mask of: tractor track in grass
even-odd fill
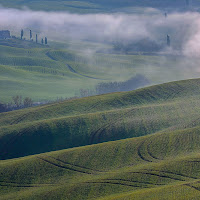
[[[86,111],[89,112],[95,108],[102,103],[100,102],[102,101],[99,101],[93,104],[88,108],[84,111]]]
[[[18,124],[19,123],[23,120],[29,115],[31,114],[29,113],[28,113],[21,115],[21,116],[10,123],[10,125]]]
[[[3,184],[5,183],[0,183],[0,187],[10,187],[23,188],[29,188],[40,187],[40,186],[26,185],[15,185],[5,184],[7,183]]]
[[[186,181],[184,180],[179,178],[171,177],[167,175],[163,175],[147,172],[128,172],[126,173],[133,174],[140,174],[154,176],[162,178],[165,178],[178,181]]]
[[[91,172],[87,172],[82,170],[73,168],[73,167],[61,165],[54,162],[50,161],[44,158],[38,157],[37,158],[47,163],[57,167],[72,171],[81,173],[86,174],[93,174]]]
[[[141,143],[137,149],[137,153],[140,158],[141,159],[146,162],[154,162],[150,160],[145,158],[142,154],[141,151],[142,146],[143,147],[145,141]]]
[[[66,65],[71,72],[73,73],[81,76],[84,77],[97,80],[105,80],[107,79],[103,79],[91,76],[85,75],[76,71],[71,65],[67,64]]]
[[[110,181],[121,181],[133,183],[144,184],[149,185],[162,186],[165,184],[158,184],[146,182],[138,181],[131,180],[121,179],[105,179],[106,182],[107,180]]]
[[[154,171],[155,172],[159,172],[173,175],[180,176],[186,178],[194,179],[198,179],[199,178],[189,176],[179,173],[175,173],[167,171],[157,170],[149,170],[153,172]]]
[[[200,192],[200,188],[194,186],[189,184],[184,184],[184,185],[194,189]]]
[[[77,167],[83,170],[89,170],[92,172],[90,173],[99,172],[97,173],[101,172],[101,173],[106,171],[102,171],[94,169],[89,168],[74,164],[72,164],[68,162],[61,160],[57,158],[55,158],[51,156],[45,156],[51,158],[55,160],[64,164],[69,165],[72,167]]]
[[[164,160],[159,158],[158,158],[153,155],[150,150],[150,146],[152,143],[152,141],[148,143],[147,146],[147,152],[150,157],[156,160]]]
[[[105,80],[107,79],[103,79],[91,76],[85,75],[76,71],[71,65],[67,64],[66,65],[71,72],[75,74],[79,75],[86,78],[98,80]],[[60,61],[56,59],[50,54],[49,50],[47,53],[46,51],[46,56],[50,58],[51,60],[56,61]]]
[[[135,109],[136,109],[138,108],[134,108],[129,110],[128,111],[119,117],[114,120],[116,121],[113,121],[103,125],[103,126],[99,128],[95,131],[92,132],[90,138],[90,144],[94,144],[95,143],[94,141],[96,137],[97,141],[96,143],[99,143],[100,141],[101,136],[105,131],[108,128],[116,125],[118,122],[123,120],[124,116],[129,114],[135,111]]]
[[[141,186],[138,186],[130,184],[126,183],[128,184],[124,183],[121,183],[108,181],[103,182],[105,181],[100,182],[96,181],[97,182],[84,182],[87,184],[108,184],[119,185],[132,187],[137,188],[141,188]]]
[[[49,52],[50,51],[46,52],[46,54],[44,54],[52,60],[57,61],[59,61],[55,59]]]
[[[50,186],[54,186],[57,184],[39,184],[41,183],[35,184],[25,184],[27,183],[23,184],[14,182],[10,182],[0,181],[0,188],[1,186],[4,187],[23,187],[24,189],[24,187],[28,188],[35,187],[41,187]]]

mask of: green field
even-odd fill
[[[0,199],[68,199],[72,200],[79,199],[97,199],[101,200],[122,199],[175,199],[200,199],[199,174],[200,154],[200,126],[199,115],[200,79],[192,79],[148,87],[130,92],[116,93],[73,100],[0,114],[0,153],[1,157],[0,166]]]
[[[199,77],[200,71],[195,70],[199,60],[190,62],[189,58],[171,56],[145,55],[121,55],[105,53],[99,53],[95,52],[91,54],[84,50],[86,47],[93,50],[100,47],[105,50],[113,47],[112,46],[92,43],[80,42],[75,42],[71,41],[68,43],[69,47],[62,48],[62,43],[50,42],[50,46],[35,45],[35,43],[26,41],[21,41],[17,39],[0,41],[0,93],[1,91],[0,101],[6,103],[12,101],[12,97],[16,95],[21,95],[24,97],[30,97],[36,102],[55,100],[58,98],[67,98],[80,95],[80,89],[87,89],[94,90],[95,86],[100,82],[121,81],[125,81],[139,74],[144,76],[150,81],[150,85],[177,80]],[[75,73],[69,69],[69,66],[73,68],[77,73]],[[78,46],[80,50],[76,50]]]
[[[186,0],[77,0],[0,0],[0,11],[11,13],[19,12],[22,17],[30,11],[46,11],[44,25],[39,26],[40,22],[19,19],[20,26],[12,26],[8,24],[13,20],[3,19],[3,27],[7,27],[15,37],[8,39],[0,39],[0,112],[0,146],[0,200],[200,200],[200,62],[198,57],[180,55],[181,47],[188,48],[179,42],[187,43],[187,34],[183,34],[187,22],[190,31],[194,29],[189,26],[190,18],[181,23],[177,19],[177,25],[163,23],[165,13],[184,11],[187,19],[191,13],[185,11],[198,11],[200,7],[200,0],[193,0],[191,4],[186,6]],[[128,41],[121,39],[121,32],[130,30],[121,30],[114,36],[106,36],[110,30],[118,24],[121,19],[120,14],[147,18],[152,17],[162,19],[154,22],[163,27],[148,37],[156,38],[156,42],[145,39],[126,46],[120,50]],[[84,34],[85,29],[89,31],[92,23],[88,25],[85,21],[94,17],[94,21],[105,17],[102,27],[106,25],[106,17],[110,18],[108,14],[114,13],[118,19],[104,29],[105,38],[96,34],[97,38],[77,39],[71,36],[73,30]],[[53,23],[56,30],[53,34],[43,29],[50,21],[47,16],[48,11],[61,11],[71,17],[80,16],[71,24],[62,20]],[[35,106],[28,108],[23,101],[21,106],[15,107],[13,97],[17,96],[30,97]],[[111,90],[125,92],[118,92],[99,95],[95,88],[104,84],[109,89],[116,86],[125,90]],[[170,34],[172,51],[165,46],[166,34]],[[38,44],[45,33],[48,37],[48,45]],[[147,82],[138,86],[139,81],[129,82],[135,77],[140,77]],[[81,21],[82,14],[88,14],[80,26],[76,25],[77,21]],[[33,33],[33,41],[27,40],[31,28]],[[24,31],[23,41],[19,39],[21,27]],[[7,110],[12,109],[14,111],[4,112],[3,104],[8,105]],[[156,51],[155,44],[162,46],[163,50]],[[56,29],[62,24],[67,27],[62,30]],[[40,12],[32,12],[33,19]],[[38,43],[34,42],[36,32],[38,36]],[[77,13],[70,16],[65,12]],[[17,8],[17,11],[3,8]],[[138,32],[144,29],[138,25]],[[54,18],[56,12],[50,12]],[[133,85],[133,89],[123,89],[128,88]],[[22,16],[19,9],[23,10]]]

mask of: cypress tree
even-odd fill
[[[21,41],[23,38],[24,32],[22,28],[21,31]]]
[[[170,37],[171,36],[167,35],[167,46],[170,47],[171,46],[171,42]]]
[[[32,38],[32,31],[30,29],[30,41]]]
[[[45,45],[47,45],[48,41],[47,42],[47,37],[45,37]]]

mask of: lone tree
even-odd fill
[[[32,31],[30,29],[30,41],[32,38]]]
[[[43,45],[44,43],[44,39],[42,37],[41,42]]]
[[[171,46],[171,42],[170,37],[171,36],[167,35],[167,46],[170,47]]]
[[[22,28],[21,31],[21,41],[23,38],[24,32]]]
[[[48,44],[47,37],[45,37],[45,45],[47,45]]]
[[[22,104],[22,96],[16,95],[17,96],[13,96],[12,98],[16,107],[19,108]]]
[[[38,43],[38,35],[36,33],[36,43]]]
[[[27,97],[23,100],[24,107],[31,107],[33,104],[33,102],[31,98]]]

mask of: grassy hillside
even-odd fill
[[[0,140],[2,145],[0,149],[1,155],[1,159],[5,159],[56,150],[86,145],[108,141],[142,136],[158,132],[163,132],[175,130],[181,130],[185,128],[191,128],[199,126],[199,116],[200,110],[199,105],[200,83],[200,79],[194,79],[185,81],[175,82],[154,86],[130,92],[119,93],[90,97],[53,104],[17,111],[0,114]]]
[[[93,90],[99,82],[121,81],[125,81],[139,74],[143,75],[149,80],[151,84],[156,84],[171,81],[198,77],[200,72],[196,70],[196,62],[195,67],[190,65],[189,71],[187,63],[191,61],[187,58],[169,56],[133,55],[120,55],[101,53],[95,53],[94,49],[103,48],[101,49],[112,48],[98,44],[79,42],[79,43],[71,41],[69,43],[70,48],[60,49],[61,45],[54,42],[50,46],[38,45],[32,42],[18,40],[17,38],[12,40],[5,40],[4,43],[0,44],[0,91],[1,93],[0,102],[10,102],[15,95],[21,95],[24,97],[30,97],[35,101],[43,101],[54,100],[61,97],[72,97],[80,94],[79,89],[88,89]],[[88,53],[85,49],[86,47],[92,49],[93,54]],[[76,50],[78,46],[80,50]]]
[[[200,158],[199,153],[200,136],[199,131],[199,127],[179,131],[160,133],[138,138],[129,139],[82,147],[42,154],[16,159],[0,161],[0,172],[1,176],[0,183],[1,190],[0,191],[1,199],[68,199],[72,200],[85,199],[164,199],[198,199],[200,194],[199,189],[199,163]]]

